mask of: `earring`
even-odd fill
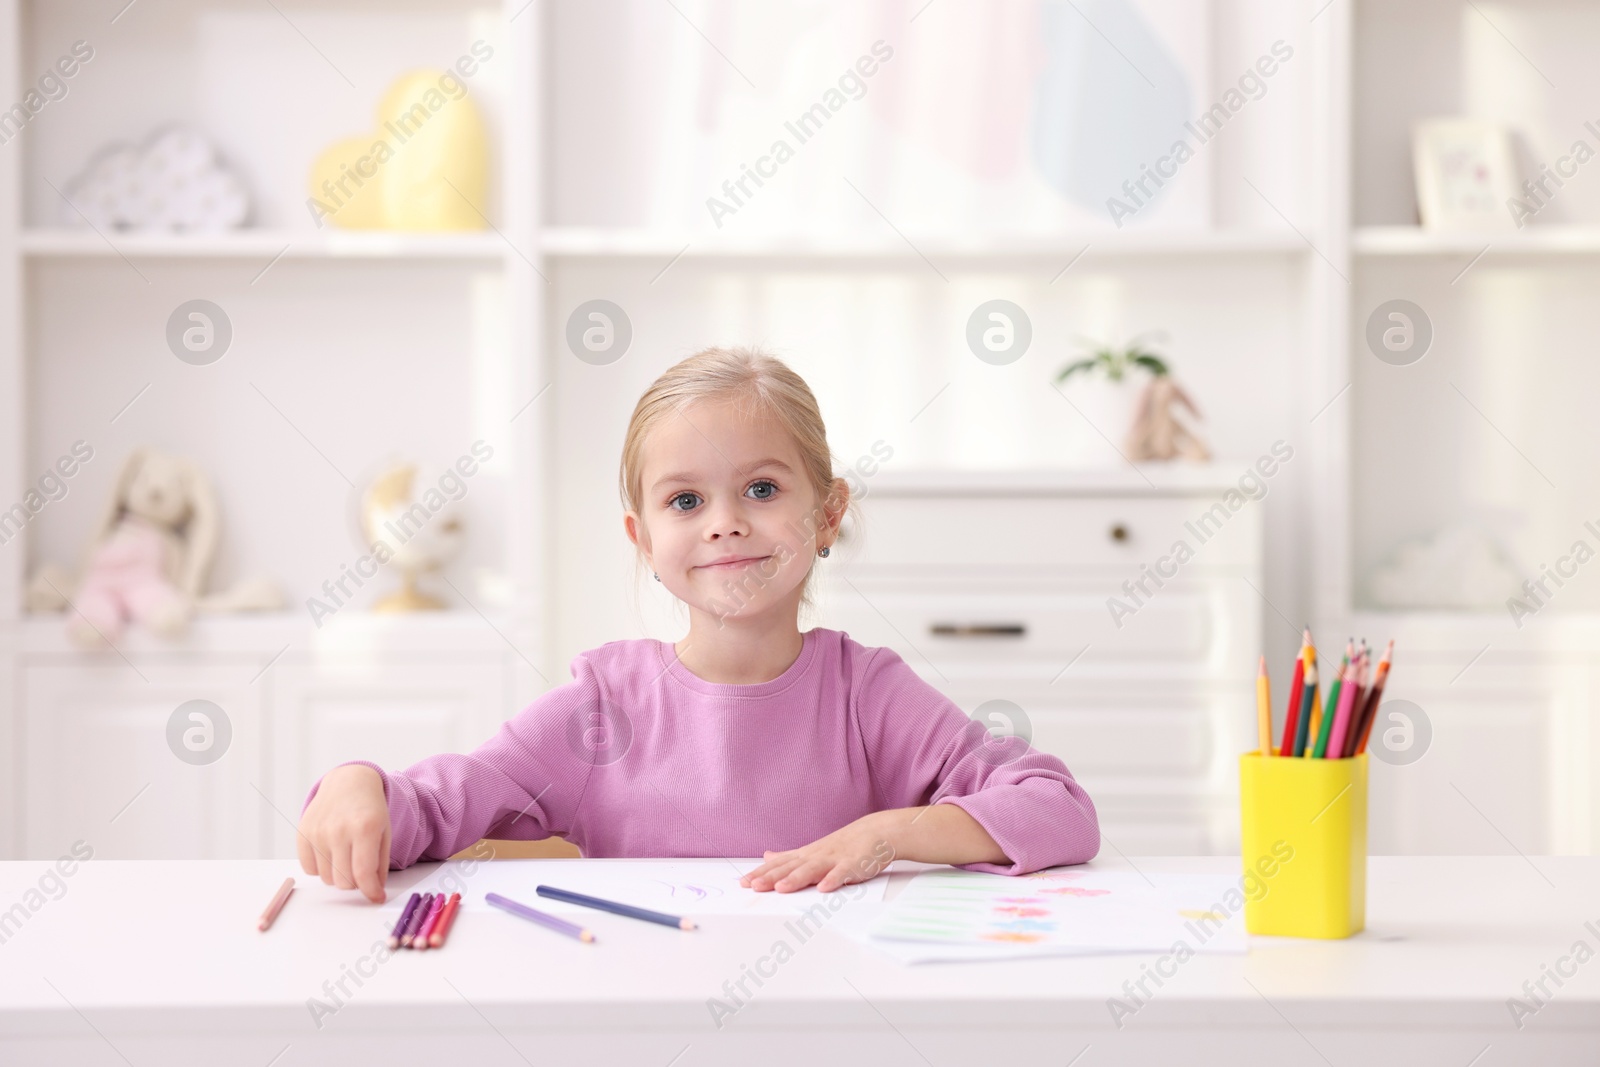
[[[660,581],[659,576],[659,574],[652,573],[655,580]]]
[[[825,546],[820,550],[819,554],[822,558],[826,558],[829,556],[831,549],[829,546]]]

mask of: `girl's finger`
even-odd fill
[[[352,889],[357,887],[352,872],[352,841],[346,836],[329,850],[334,869],[334,885],[341,889]]]
[[[829,871],[818,884],[819,891],[829,892],[845,884],[849,884],[853,881],[850,870],[845,864],[841,863]]]
[[[755,868],[741,876],[741,884],[748,885],[755,878],[770,870],[773,865],[771,861],[760,864]]]
[[[831,860],[810,860],[799,863],[788,873],[776,882],[774,887],[780,891],[791,891],[804,888],[816,882],[819,876],[823,875],[831,865]]]
[[[796,849],[791,849],[785,853],[766,853],[766,858],[759,867],[743,877],[754,878],[758,875],[769,875],[772,871],[796,861],[800,855]]]
[[[313,843],[317,866],[317,873],[323,883],[332,886],[334,867],[328,843],[325,839]]]
[[[303,871],[308,875],[316,875],[318,871],[316,856],[309,837],[303,830],[297,830],[296,837],[297,853]]]
[[[759,890],[763,884],[769,887],[773,887],[803,861],[797,858],[775,862],[767,872],[759,877],[752,879],[752,885]]]
[[[379,865],[379,855],[384,846],[381,834],[375,838],[369,835],[362,835],[357,837],[352,846],[352,863],[351,876],[355,884],[369,900],[381,904],[384,898]]]

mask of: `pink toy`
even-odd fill
[[[91,543],[84,572],[74,594],[60,584],[67,580],[57,568],[39,579],[66,602],[69,612],[68,633],[87,648],[118,640],[127,621],[141,623],[168,637],[183,633],[194,611],[218,542],[218,514],[214,491],[201,469],[191,461],[148,449],[137,449],[129,455],[117,479],[113,497]]]

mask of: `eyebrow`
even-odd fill
[[[776,458],[768,458],[746,467],[737,469],[735,473],[743,476],[768,467],[775,467],[788,474],[793,474],[793,470],[787,464]],[[679,471],[662,476],[652,485],[652,492],[660,489],[663,485],[681,482],[693,482],[697,477],[696,472]]]

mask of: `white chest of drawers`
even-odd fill
[[[1107,853],[1186,854],[1229,852],[1238,846],[1237,753],[1254,747],[1254,677],[1262,642],[1262,501],[1238,491],[1250,462],[1053,472],[881,472],[856,484],[862,522],[847,521],[837,549],[821,565],[814,622],[847,632],[861,644],[890,646],[927,680],[992,729],[1030,733],[1034,746],[1061,757],[1097,803]]]

